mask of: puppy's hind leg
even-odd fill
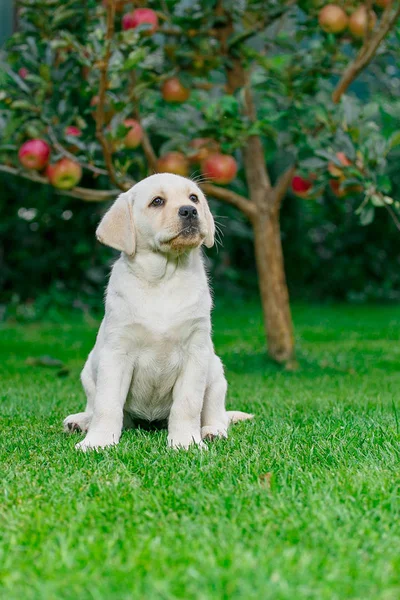
[[[221,360],[214,355],[209,374],[209,381],[206,389],[203,407],[201,417],[201,433],[202,439],[211,440],[217,437],[222,437],[226,439],[229,420],[225,407],[225,399],[227,388],[227,383],[225,378]]]
[[[86,408],[84,412],[73,414],[66,417],[63,423],[64,431],[69,432],[87,432],[92,418],[96,389],[96,385],[93,377],[92,370],[91,356],[90,354],[81,374],[81,382],[87,398]]]

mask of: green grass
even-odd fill
[[[124,433],[119,446],[99,453],[81,454],[73,450],[79,435],[69,437],[61,432],[62,417],[82,409],[84,402],[78,375],[95,337],[96,324],[74,319],[58,324],[7,325],[0,330],[1,423],[0,462],[0,597],[8,600],[111,599],[319,599],[397,600],[400,596],[399,450],[400,388],[400,309],[396,307],[296,306],[294,312],[301,370],[294,373],[281,371],[265,359],[260,315],[256,305],[238,309],[217,309],[214,316],[215,344],[226,365],[229,386],[228,407],[255,412],[256,420],[231,428],[230,439],[214,442],[208,452],[166,450],[166,431],[132,430]],[[71,371],[67,377],[57,377],[56,370],[26,365],[25,358],[44,354],[62,359]]]

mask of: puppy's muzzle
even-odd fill
[[[199,217],[197,209],[193,206],[188,205],[186,206],[181,206],[178,210],[178,215],[183,226],[184,227],[181,232],[184,236],[190,236],[198,232],[199,228]]]
[[[198,220],[198,213],[197,209],[193,206],[188,205],[190,206],[181,206],[178,211],[179,216],[182,221],[188,224],[192,222],[194,222]]]

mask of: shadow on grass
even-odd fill
[[[297,369],[288,369],[270,359],[265,351],[252,352],[244,351],[241,353],[235,351],[222,353],[221,357],[228,372],[234,373],[240,375],[259,375],[263,377],[274,376],[278,374],[283,374],[288,377],[293,376],[307,378],[319,376],[332,375],[336,376],[354,374],[354,369],[350,360],[348,365],[336,365],[321,358],[321,356],[315,357],[308,355],[310,354],[298,351],[296,356],[298,363]]]
[[[234,352],[224,352],[221,357],[227,369],[238,374],[254,374],[273,375],[283,370],[282,367],[270,359],[265,352],[250,352],[247,350],[242,352],[232,351]]]

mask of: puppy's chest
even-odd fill
[[[135,358],[132,382],[125,409],[136,416],[150,421],[167,418],[172,404],[172,391],[178,377],[183,368],[185,359],[185,347],[165,337],[157,342],[153,339],[151,344],[149,337],[139,340]]]
[[[168,289],[164,289],[162,295],[158,289],[151,295],[136,294],[129,310],[125,315],[124,336],[132,353],[134,367],[132,381],[125,408],[129,412],[138,417],[149,420],[164,419],[168,417],[172,401],[172,391],[179,375],[185,368],[190,352],[192,338],[200,331],[205,333],[205,339],[210,333],[210,300],[208,294],[199,294],[189,287],[186,293],[172,295]]]
[[[164,419],[168,417],[172,401],[172,392],[177,379],[184,369],[189,357],[192,337],[197,333],[198,329],[208,328],[209,319],[194,317],[183,309],[165,313],[160,305],[149,317],[143,309],[127,327],[133,348],[133,374],[130,392],[127,399],[126,410],[138,417],[149,420]]]

